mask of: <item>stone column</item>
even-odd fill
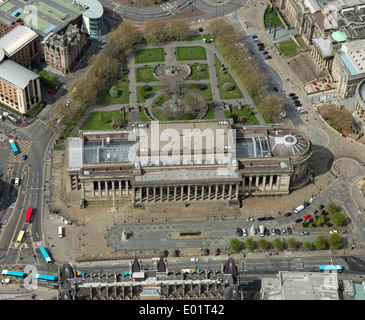
[[[125,190],[127,196],[128,194],[129,196],[129,184],[128,180],[125,181],[125,185],[126,191]],[[122,189],[121,192],[122,194]]]
[[[98,183],[99,197],[103,196],[102,195],[101,187],[101,183],[99,180]]]
[[[188,196],[187,201],[191,201],[190,200],[191,186],[188,186]]]
[[[174,202],[178,201],[177,200],[177,188],[178,187],[174,186]]]
[[[232,196],[232,184],[230,184],[229,187],[229,198],[227,199],[231,200]]]
[[[161,185],[160,190],[160,202],[164,201],[163,200],[163,188]]]
[[[184,201],[184,186],[181,186],[181,201]]]
[[[134,186],[132,191],[133,195],[133,203],[137,202],[136,201],[136,189]]]
[[[149,189],[151,188],[147,187],[146,188],[146,196],[147,200],[146,198],[147,203],[149,203]]]
[[[218,189],[219,189],[218,185],[215,185],[215,200],[218,200]]]
[[[156,187],[153,187],[153,202],[156,202]]]
[[[249,184],[248,189],[249,187],[248,191],[251,192],[252,190],[252,176],[249,176]]]
[[[170,202],[170,186],[168,186],[167,189],[167,202]]]
[[[195,195],[194,200],[197,200],[198,186],[195,186]]]
[[[240,185],[238,184],[236,184],[235,197],[236,200],[240,199],[239,198],[239,189]]]
[[[211,200],[211,185],[209,185],[208,190],[208,200]]]
[[[205,188],[203,184],[202,189],[202,193],[201,200],[204,200],[205,192]]]
[[[273,177],[273,175],[270,175],[269,182],[269,187],[270,191],[272,191]]]
[[[263,178],[263,191],[266,191],[266,174]]]
[[[226,186],[224,183],[222,193],[222,200],[226,199],[225,198]]]

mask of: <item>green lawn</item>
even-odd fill
[[[182,47],[176,47],[176,58],[178,61],[199,60],[206,60],[207,58],[206,51],[204,47],[198,46],[186,46]]]
[[[253,113],[251,108],[249,105],[245,105],[241,106],[241,109],[238,109],[239,106],[238,105],[234,105],[233,107],[232,114],[234,114],[238,116],[242,116],[244,117],[244,121],[237,121],[239,122],[247,124],[259,124],[259,122],[256,117]]]
[[[208,109],[207,113],[203,119],[207,120],[210,119],[215,119],[215,115],[213,106],[211,104],[208,108]]]
[[[209,83],[204,83],[205,86],[206,84],[206,89],[202,90],[198,88],[199,85],[203,85],[203,83],[201,84],[187,84],[183,86],[189,89],[198,89],[200,94],[201,94],[204,99],[208,101],[211,100],[212,100],[212,93],[211,84]]]
[[[159,80],[155,77],[153,72],[155,67],[153,66],[146,66],[142,67],[136,68],[136,82],[152,82],[157,81]]]
[[[190,64],[191,72],[190,77],[189,75],[188,80],[206,80],[210,79],[209,74],[208,64]]]
[[[217,69],[219,87],[220,97],[223,100],[232,99],[243,98],[243,95],[241,91],[230,74],[229,71],[224,68],[221,67],[221,63],[220,59],[216,56],[215,55],[216,71]],[[233,84],[234,85],[234,89],[230,91],[226,91],[224,88],[224,84],[226,83],[229,82]]]
[[[111,85],[109,89],[100,100],[97,105],[102,105],[106,104],[110,105],[117,104],[125,104],[129,103],[129,89],[128,82],[118,82],[120,83],[115,83]],[[112,97],[109,93],[109,91],[112,86],[116,86],[119,90],[119,96],[117,97]]]
[[[297,53],[298,51],[298,46],[295,41],[291,40],[287,41],[279,43],[279,49],[281,53],[285,56],[291,56]]]
[[[151,48],[149,49],[144,49],[138,50],[135,54],[135,63],[137,64],[153,62],[164,62],[165,60],[165,52],[163,48]]]
[[[144,122],[150,122],[150,120],[145,113],[143,107],[139,112],[139,121]]]
[[[83,125],[81,129],[82,130],[106,130],[115,129],[115,127],[111,126],[110,123],[111,122],[113,118],[121,118],[119,111],[102,111],[100,112],[92,112],[87,119]],[[128,120],[129,113],[126,113],[126,117],[125,115],[126,120]]]
[[[151,95],[157,91],[158,91],[164,88],[164,86],[162,85],[152,85],[149,87],[153,88],[149,91],[145,92],[145,96],[143,98],[141,95],[141,88],[144,86],[137,86],[137,102],[140,103],[144,103]]]
[[[269,28],[270,26],[270,20],[272,15],[272,28],[274,28],[276,23],[277,27],[282,26],[283,24],[279,17],[276,9],[268,7],[268,9],[266,10],[264,18],[265,28]]]

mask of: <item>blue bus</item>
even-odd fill
[[[11,147],[14,154],[15,155],[19,154],[19,151],[13,139],[10,139],[9,142]]]
[[[46,247],[41,246],[43,247],[40,247],[40,251],[47,264],[52,264],[52,260],[47,252],[48,251],[44,248]]]
[[[54,283],[56,282],[56,278],[55,276],[40,274],[34,274],[34,276],[33,277],[40,281],[42,281]]]
[[[344,270],[343,269],[342,265],[320,265],[319,268],[319,272],[325,272],[329,273],[336,272],[340,273]]]
[[[5,276],[13,277],[18,278],[24,278],[24,273],[20,271],[4,270],[2,270],[2,275]]]

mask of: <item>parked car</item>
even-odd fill
[[[301,232],[301,235],[309,235],[309,232],[305,231]]]
[[[292,234],[292,229],[289,227],[287,227],[288,234]]]
[[[243,236],[247,237],[248,235],[247,230],[245,229],[243,229]]]
[[[190,261],[193,262],[197,262],[200,260],[197,258],[191,258]]]
[[[300,106],[301,107],[297,107],[297,111],[305,110],[304,109],[304,108]]]
[[[292,101],[293,100],[297,100],[298,98],[298,96],[294,95],[295,96],[291,96]]]
[[[310,203],[314,202],[314,201],[316,198],[315,197],[311,197],[309,200]]]
[[[293,97],[291,96],[296,96],[296,94],[294,93],[289,93],[288,96]]]
[[[274,92],[278,92],[279,91],[277,87],[273,87]]]
[[[326,207],[322,204],[318,206],[318,209],[321,210]]]
[[[266,50],[262,47],[259,47],[258,50],[261,51]]]
[[[338,234],[338,231],[336,230],[332,230],[331,229],[330,234]]]
[[[258,218],[258,221],[265,221],[266,219],[266,217],[262,217]]]
[[[294,221],[297,223],[298,223],[302,221],[304,219],[299,218]]]
[[[257,46],[259,47],[266,46],[262,43],[261,42],[257,43]]]
[[[263,50],[262,55],[264,55],[268,54],[268,51],[264,51]]]
[[[285,95],[285,90],[283,89],[281,89],[282,94]]]
[[[303,219],[304,220],[309,219],[311,216],[311,214],[308,214],[304,216]]]
[[[27,155],[23,155],[22,158],[23,162],[24,161],[27,159]]]
[[[264,58],[266,59],[270,59],[273,58],[269,55],[268,55]]]
[[[299,113],[303,114],[307,114],[309,112],[304,109],[299,111],[301,112]]]
[[[284,112],[282,112],[279,114],[280,118],[284,118],[288,115]]]
[[[255,220],[253,218],[249,218],[245,221],[249,222],[253,222]]]
[[[254,50],[250,50],[250,53],[253,55],[255,53]]]
[[[284,228],[282,228],[282,232],[283,234],[286,233],[286,229]]]
[[[287,212],[287,214],[286,212],[284,216],[287,217],[291,216],[293,214],[291,212]]]
[[[254,38],[258,38],[257,35],[252,35],[251,38],[256,39]]]
[[[271,216],[267,217],[266,216],[266,220],[271,220],[275,219]]]
[[[315,209],[312,211],[312,214],[316,214],[318,211],[319,210]]]
[[[270,231],[267,229],[265,229],[265,234],[266,236],[270,236]]]
[[[301,107],[303,105],[298,101],[293,103],[295,104],[294,105],[297,107]]]
[[[305,202],[303,205],[305,208],[309,206],[311,204],[309,202]]]
[[[347,230],[341,230],[341,234],[347,234],[350,232]]]
[[[242,236],[243,234],[242,229],[241,228],[237,228],[237,234],[238,236]]]
[[[281,233],[280,229],[277,229],[276,232],[277,235],[280,235]]]
[[[272,231],[271,232],[274,237],[276,234],[276,230],[274,228],[270,230]]]

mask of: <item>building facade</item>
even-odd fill
[[[230,121],[200,121],[189,122],[179,121],[146,124],[136,123],[132,131],[105,131],[81,132],[82,138],[68,138],[68,159],[69,189],[81,192],[81,198],[90,200],[120,197],[131,199],[133,204],[138,204],[159,202],[224,201],[238,203],[240,197],[263,195],[281,195],[290,193],[290,188],[307,180],[310,175],[309,160],[312,153],[310,141],[301,133],[294,130],[253,127],[249,129],[233,128]],[[170,142],[166,142],[166,137],[172,137]]]
[[[357,85],[355,95],[356,95],[355,106],[355,110],[361,121],[362,122],[364,123],[365,121],[365,79],[364,79]]]
[[[67,74],[82,55],[85,46],[86,40],[86,34],[81,31],[76,25],[69,25],[65,32],[61,35],[52,33],[52,32],[44,38],[41,44],[44,58],[47,64],[51,66],[65,74]]]
[[[22,114],[29,112],[33,108],[37,106],[41,101],[40,79],[38,75],[33,72],[10,60],[5,60],[0,63],[0,102]]]

